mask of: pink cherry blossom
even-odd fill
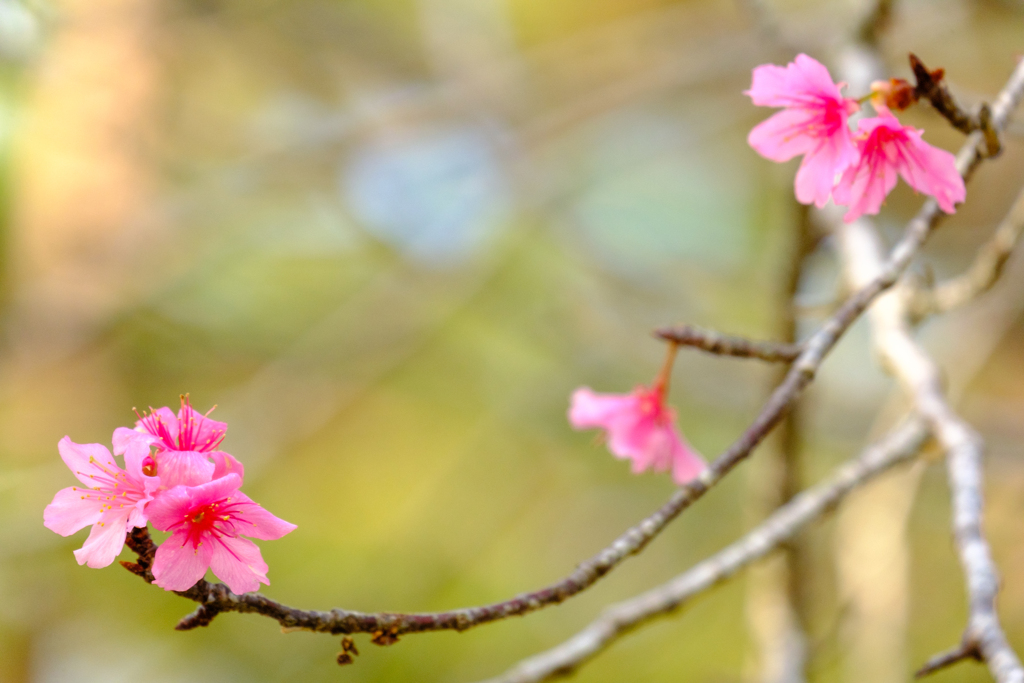
[[[244,472],[241,463],[227,453],[217,450],[225,435],[227,427],[226,423],[213,420],[193,410],[187,396],[181,396],[181,410],[176,414],[168,407],[152,410],[137,421],[135,429],[121,428],[115,431],[115,451],[131,442],[143,441],[155,448],[154,458],[163,486],[168,489],[178,485],[195,486],[206,483],[229,472],[233,472],[242,476]]]
[[[676,483],[683,484],[699,476],[706,466],[703,460],[684,440],[676,427],[674,411],[664,403],[664,391],[658,388],[639,387],[630,394],[597,394],[587,387],[582,387],[573,393],[569,415],[569,421],[575,429],[601,428],[606,431],[609,449],[617,458],[632,459],[632,472],[637,473],[647,470],[664,471],[671,469]]]
[[[864,214],[877,214],[886,196],[897,184],[897,174],[918,191],[933,196],[942,210],[948,213],[955,212],[954,204],[965,200],[966,191],[963,179],[957,170],[955,156],[949,152],[932,146],[922,140],[923,131],[903,125],[883,108],[881,116],[859,120],[856,141],[860,156],[856,164],[845,171],[832,194],[837,204],[850,207],[843,219],[849,222]]]
[[[222,477],[195,487],[179,485],[161,493],[147,508],[149,519],[157,529],[172,532],[171,536],[157,549],[152,569],[156,584],[168,590],[187,590],[202,578],[208,568],[236,594],[256,590],[261,582],[270,585],[266,575],[268,569],[257,546],[246,537],[268,540],[278,539],[297,527],[274,516],[239,491],[242,481],[238,474],[230,473]]]
[[[857,155],[848,124],[848,117],[859,109],[858,101],[842,97],[840,89],[843,85],[833,81],[826,67],[807,55],[801,54],[785,67],[768,64],[756,67],[753,72],[751,89],[745,92],[755,105],[785,108],[754,128],[748,136],[748,143],[761,155],[773,161],[785,162],[799,155],[805,155],[795,177],[795,193],[799,202],[823,207],[827,203],[837,176],[856,161]]]
[[[44,526],[65,537],[91,524],[91,532],[82,548],[74,552],[77,562],[95,568],[110,565],[123,547],[128,529],[147,525],[146,508],[159,486],[159,479],[144,474],[144,460],[149,457],[149,448],[143,444],[132,444],[123,452],[126,468],[121,470],[108,449],[100,444],[75,444],[66,435],[58,444],[59,453],[66,464],[85,487],[71,487],[59,491],[44,511]]]

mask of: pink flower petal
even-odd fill
[[[801,53],[796,56],[790,68],[794,72],[793,79],[793,87],[804,92],[813,92],[822,97],[827,97],[833,99],[838,99],[842,98],[840,86],[834,82],[827,68],[821,63],[805,54]]]
[[[813,204],[819,208],[824,207],[830,198],[837,175],[856,161],[856,150],[848,132],[844,131],[822,141],[813,149],[807,152],[797,172],[794,185],[796,197],[801,204]]]
[[[706,462],[683,440],[679,440],[673,450],[673,480],[681,486],[699,477],[707,468]]]
[[[634,461],[635,465],[643,465],[638,470],[641,471],[649,468],[656,472],[666,472],[671,466],[673,441],[674,437],[672,425],[664,425],[648,424],[637,430],[636,439],[638,446],[637,457]]]
[[[895,186],[899,174],[918,191],[934,196],[943,210],[952,214],[956,203],[964,200],[966,193],[964,183],[956,168],[954,155],[934,147],[921,140],[922,132],[910,126],[904,126],[893,116],[885,114],[859,121],[857,145],[860,153],[859,161],[845,172],[833,192],[836,203],[850,207],[843,219],[848,222],[861,215],[878,213],[885,198]]]
[[[68,467],[82,483],[90,487],[95,486],[95,477],[105,475],[105,468],[119,468],[109,450],[101,444],[78,444],[71,441],[70,437],[66,436],[58,442],[59,455]]]
[[[259,548],[249,540],[241,538],[223,537],[212,551],[210,565],[213,572],[220,579],[236,594],[258,590],[260,583],[270,584],[266,576],[268,567],[262,558]]]
[[[588,387],[582,387],[573,392],[569,413],[570,424],[577,429],[582,429],[606,426],[609,420],[628,408],[636,401],[631,395],[625,395],[597,394]]]
[[[89,536],[81,549],[75,550],[74,554],[79,565],[85,564],[91,568],[100,568],[110,565],[121,551],[126,537],[126,515],[105,514],[101,520],[94,524]]]
[[[947,213],[955,213],[955,204],[965,201],[966,189],[964,181],[956,167],[956,158],[952,153],[935,147],[923,141],[919,133],[908,137],[905,153],[897,161],[897,168],[899,173],[910,186],[921,192],[934,197],[942,210]]]
[[[44,510],[44,526],[49,529],[63,536],[68,536],[86,527],[97,523],[101,516],[98,505],[92,500],[85,497],[86,493],[82,489],[69,487],[61,490],[54,497],[52,501]]]
[[[177,524],[185,517],[192,504],[191,498],[184,486],[179,485],[162,492],[153,499],[149,504],[146,511],[150,522],[156,529],[163,531],[169,530]]]
[[[638,400],[633,406],[608,420],[605,427],[608,439],[608,448],[616,457],[634,459],[634,473],[648,469],[656,460],[655,454],[652,450],[651,432],[658,429],[655,422],[643,413]]]
[[[148,433],[124,427],[115,429],[112,440],[114,454],[119,455],[124,455],[128,449],[144,449],[148,452],[150,446],[158,441],[156,437]]]
[[[214,464],[214,468],[212,476],[213,479],[218,479],[230,474],[237,474],[240,478],[244,480],[244,469],[243,464],[226,452],[220,451],[213,451],[208,454]]]
[[[816,147],[818,142],[814,137],[804,134],[805,130],[814,123],[815,114],[806,110],[794,109],[783,109],[753,128],[748,136],[748,144],[761,155],[773,161],[785,162]]]
[[[798,107],[812,104],[823,99],[842,100],[841,89],[833,81],[826,67],[812,58],[804,54],[799,54],[791,63],[784,67],[769,64],[756,67],[753,71],[751,88],[745,92],[756,106],[783,107]]]
[[[232,496],[240,523],[236,531],[240,535],[262,540],[276,540],[296,529],[297,526],[277,517],[254,502],[241,492],[237,492]]]
[[[157,473],[163,486],[170,488],[178,485],[191,486],[196,486],[209,482],[213,477],[215,466],[204,453],[192,451],[182,451],[164,450],[154,456],[157,463]]]
[[[152,569],[155,584],[167,590],[182,591],[187,590],[196,584],[203,577],[210,566],[213,550],[209,544],[205,543],[196,548],[190,543],[186,533],[174,533],[157,548]]]
[[[770,64],[766,64],[755,67],[752,72],[752,81],[751,88],[743,93],[750,97],[755,106],[780,107],[790,106],[793,102],[791,94],[792,90],[791,79],[788,68]]]

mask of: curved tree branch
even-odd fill
[[[644,604],[652,605],[652,616],[673,609],[656,600],[644,603],[666,587],[651,591],[621,605],[629,618],[622,621],[623,626],[613,617],[603,617],[565,644],[522,663],[505,675],[487,683],[523,683],[542,680],[566,673],[596,654],[624,632],[638,626],[649,619]],[[890,287],[904,270],[941,215],[934,200],[928,200],[907,227],[902,238],[884,262],[880,259],[874,263],[870,277],[861,278],[856,283],[862,288],[837,311],[837,316],[849,307],[851,301],[861,296],[872,287],[885,283],[879,293]],[[1024,94],[1024,61],[1014,71],[992,107],[994,126],[1003,128]],[[983,132],[977,131],[969,135],[957,158],[958,169],[967,180],[982,159],[980,146],[984,141]],[[805,354],[812,349],[819,332],[807,341]],[[898,301],[902,298],[893,293],[887,297],[889,301]],[[736,546],[732,546],[715,557],[720,558]],[[877,294],[866,299],[870,303]],[[1003,657],[1009,665],[1014,661]],[[689,571],[676,581],[690,575]],[[968,531],[978,527],[969,525]],[[1011,677],[1006,681],[1017,681]],[[1016,659],[1010,649],[1009,654]]]
[[[672,614],[690,599],[730,578],[743,568],[777,549],[801,528],[829,511],[850,492],[890,468],[913,457],[927,441],[928,430],[922,420],[913,417],[854,459],[839,468],[833,476],[819,484],[800,493],[742,538],[668,582],[630,599],[607,608],[602,615],[573,637],[556,647],[523,661],[505,673],[483,683],[535,683],[571,673],[624,635],[654,619]]]
[[[372,633],[376,642],[394,642],[401,634],[442,630],[465,630],[482,624],[527,613],[559,603],[590,587],[629,556],[641,552],[668,524],[715,485],[753,451],[786,414],[792,404],[813,379],[822,362],[848,328],[878,296],[896,283],[929,235],[940,214],[937,204],[929,199],[911,222],[874,279],[850,296],[824,324],[803,343],[800,354],[750,426],[727,450],[715,459],[698,479],[679,489],[662,507],[618,537],[612,544],[578,566],[570,575],[544,588],[492,604],[433,613],[367,613],[338,609],[325,612],[291,608],[257,593],[234,595],[222,584],[203,581],[181,595],[201,604],[200,608],[182,620],[178,628],[187,629],[208,625],[219,612],[244,612],[260,614],[277,620],[284,628],[341,634]],[[1024,92],[1024,64],[1020,64],[992,107],[994,125],[1002,127]],[[980,161],[979,144],[984,141],[980,130],[971,134],[957,161],[966,178]],[[142,575],[151,581],[147,566],[143,567]]]
[[[662,507],[620,536],[609,546],[581,564],[567,577],[545,588],[487,605],[433,613],[367,613],[337,609],[328,612],[290,608],[257,593],[238,595],[230,592],[223,584],[201,581],[191,589],[178,594],[201,603],[201,607],[181,621],[178,627],[183,630],[206,625],[220,612],[245,612],[262,614],[278,621],[283,628],[335,633],[389,634],[392,640],[405,633],[444,630],[463,630],[494,621],[531,612],[563,601],[588,588],[628,557],[641,551],[676,517],[712,488],[752,452],[780,421],[813,378],[825,357],[849,327],[879,295],[894,284],[927,238],[939,211],[933,202],[928,202],[917,217],[910,223],[879,276],[855,293],[804,343],[802,351],[748,429],[724,452],[714,460],[699,478],[680,488]],[[144,578],[152,580],[147,568]]]

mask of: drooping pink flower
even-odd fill
[[[674,410],[665,404],[663,389],[639,387],[629,394],[599,394],[584,386],[573,392],[569,414],[569,421],[575,429],[602,428],[607,434],[609,450],[617,457],[632,460],[632,472],[637,473],[647,470],[662,471],[671,470],[676,483],[683,484],[699,476],[706,466],[703,460],[684,440],[676,427]]]
[[[833,195],[835,203],[849,207],[843,221],[849,222],[864,214],[877,214],[885,198],[897,183],[897,175],[902,176],[907,183],[920,192],[933,196],[941,209],[947,213],[954,213],[954,204],[965,200],[966,190],[963,179],[957,170],[955,156],[947,151],[932,146],[922,140],[923,131],[903,125],[883,107],[881,116],[859,120],[856,140],[859,156],[857,163],[846,170],[834,190]]]
[[[744,93],[749,95],[755,105],[785,108],[754,128],[748,136],[748,143],[761,155],[773,161],[785,162],[799,155],[805,155],[795,177],[795,193],[799,202],[823,207],[827,203],[837,176],[856,161],[857,155],[848,124],[849,115],[859,110],[858,101],[843,97],[840,90],[843,85],[834,82],[825,66],[805,54],[801,54],[785,67],[768,64],[756,67],[753,71],[751,88]]]
[[[181,407],[177,415],[168,407],[152,410],[137,421],[135,429],[121,428],[115,431],[115,451],[131,442],[143,441],[156,448],[153,457],[164,488],[171,488],[178,485],[196,486],[228,473],[245,474],[242,465],[231,455],[216,449],[224,439],[227,427],[226,423],[213,420],[192,409],[187,395],[181,397]]]
[[[242,480],[238,474],[231,473],[198,486],[191,487],[180,485],[163,492],[146,509],[150,520],[156,528],[173,533],[157,550],[152,568],[156,584],[168,590],[187,590],[202,578],[208,568],[236,594],[256,590],[261,582],[270,585],[266,575],[268,569],[257,546],[246,537],[267,540],[278,539],[297,527],[274,516],[239,491]]]
[[[74,551],[77,562],[95,568],[110,565],[123,547],[128,529],[147,525],[146,506],[152,499],[160,484],[159,478],[144,474],[144,460],[149,457],[149,446],[133,444],[124,451],[125,469],[121,469],[108,449],[100,444],[76,444],[66,436],[57,444],[61,458],[85,487],[71,487],[59,491],[44,511],[44,526],[65,537],[91,524],[91,532],[82,548]]]

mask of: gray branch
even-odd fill
[[[755,422],[741,439],[715,461],[699,482],[706,491],[737,463],[748,455],[752,447],[741,451],[736,448],[751,434],[764,436],[770,428],[761,427],[776,405],[782,406],[774,425],[811,378],[824,357],[847,328],[870,305],[879,299],[871,311],[874,316],[896,309],[903,315],[904,297],[900,291],[880,296],[895,284],[927,238],[942,214],[935,200],[929,199],[907,226],[902,237],[884,262],[877,252],[870,262],[870,276],[864,268],[856,279],[857,290],[816,333],[804,343],[802,352]],[[504,676],[488,682],[516,683],[542,680],[570,672],[597,653],[624,631],[641,625],[646,619],[638,619],[620,628],[615,620],[614,607],[589,628],[561,646],[523,662]],[[958,481],[973,470],[976,474],[977,498],[967,497],[956,503],[964,508],[962,533],[959,523],[957,537],[963,556],[967,540],[979,570],[992,565],[987,545],[980,533],[980,474],[976,460],[981,454],[962,447],[957,452],[957,467],[950,466],[951,475],[956,470]],[[986,658],[993,672],[1019,669],[1016,657],[1009,648],[995,618],[993,602],[990,610],[984,610],[979,598],[978,614],[988,617],[977,622],[989,636],[994,659]],[[1024,95],[1024,62],[1020,62],[992,107],[994,127],[1001,130]],[[983,132],[977,131],[969,135],[957,158],[958,169],[967,180],[982,159]],[[947,420],[935,420],[935,405],[918,406],[923,417],[952,438]],[[621,605],[642,605],[661,589],[655,589]],[[980,596],[994,598],[994,586],[980,581],[977,586]],[[999,683],[1024,683],[1024,679],[996,675]],[[714,562],[736,546],[732,546],[706,562]],[[979,571],[978,579],[995,578],[994,574]],[[709,571],[705,562],[690,571]],[[850,259],[851,263],[864,265],[864,259]],[[854,227],[870,223],[859,221],[849,225]],[[935,387],[940,389],[939,399],[945,404],[937,379]],[[967,490],[971,490],[971,482],[964,480]],[[699,589],[715,585],[716,579]],[[972,588],[972,615],[975,593]],[[675,581],[692,575],[688,572]],[[985,645],[978,647],[985,654]]]
[[[390,644],[401,634],[443,630],[464,630],[505,618],[522,615],[562,602],[587,589],[627,558],[642,551],[668,524],[711,489],[750,454],[780,422],[813,379],[825,358],[843,335],[877,297],[895,284],[926,240],[939,213],[937,205],[931,200],[909,224],[878,275],[848,298],[822,326],[801,345],[801,351],[747,430],[708,466],[699,478],[682,487],[660,508],[618,537],[612,544],[578,566],[571,574],[550,585],[500,602],[433,613],[359,612],[337,608],[329,611],[305,610],[287,606],[258,593],[232,594],[224,584],[200,581],[194,588],[179,594],[200,604],[194,612],[182,619],[178,626],[181,631],[206,626],[221,612],[257,613],[276,620],[285,628],[340,634],[371,633],[378,642]],[[128,568],[149,581],[153,580],[142,561]]]
[[[732,577],[740,570],[777,549],[805,525],[830,511],[850,492],[892,467],[913,457],[927,440],[928,430],[922,420],[913,418],[906,421],[881,441],[865,450],[859,457],[844,464],[828,479],[797,495],[744,537],[668,582],[628,600],[611,606],[587,627],[559,646],[523,661],[504,674],[483,683],[536,683],[569,674],[629,632],[656,618],[667,616],[678,610],[691,598]]]
[[[800,344],[792,342],[780,342],[753,340],[738,336],[728,335],[687,324],[661,328],[655,331],[655,336],[666,341],[699,349],[711,354],[745,358],[755,358],[770,362],[790,363],[798,358],[803,348]]]
[[[971,265],[961,274],[936,284],[932,287],[914,290],[909,304],[912,320],[919,320],[930,315],[942,313],[964,305],[991,289],[1001,276],[1004,267],[1024,231],[1024,189],[1022,189],[1009,212],[1000,223],[992,237],[978,251]]]
[[[951,408],[945,396],[939,367],[913,339],[905,296],[895,290],[880,298],[868,313],[874,341],[886,367],[901,383],[913,402],[915,410],[929,425],[946,454],[953,509],[953,532],[967,584],[969,616],[964,638],[965,645],[975,646],[995,679],[1000,683],[1024,683],[1024,668],[1008,643],[999,622],[995,607],[998,574],[982,529],[983,494],[981,462],[984,446],[981,436]],[[871,220],[861,219],[848,224],[836,222],[840,248],[848,282],[853,286],[874,281],[886,268],[880,239]],[[992,121],[996,130],[1001,130],[1024,94],[1024,63],[1020,63],[992,107]],[[958,168],[966,177],[980,160],[980,147],[985,140],[982,130],[971,133],[958,158]]]

